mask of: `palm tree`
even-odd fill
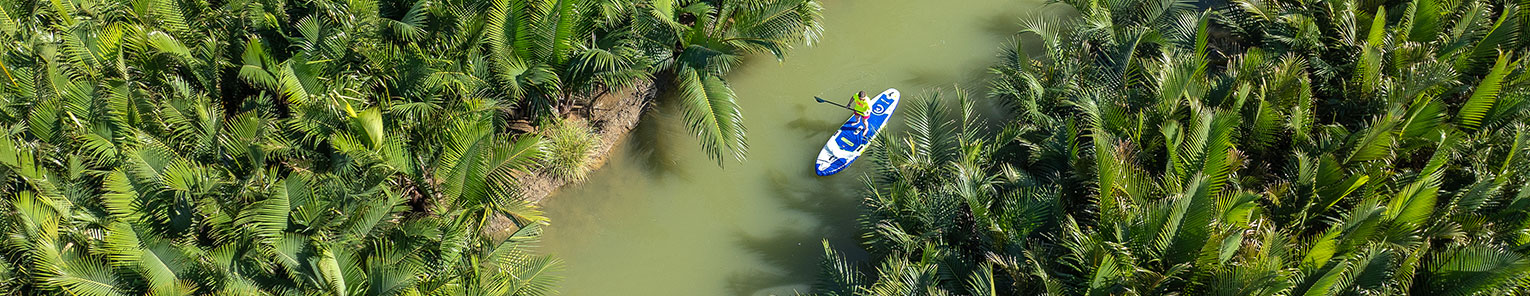
[[[523,107],[535,116],[566,113],[578,97],[589,97],[608,89],[631,87],[648,77],[646,59],[636,48],[638,40],[632,35],[630,23],[630,4],[606,1],[579,1],[571,0],[549,1],[500,0],[490,3],[481,36],[486,56],[493,66],[492,70],[500,92],[508,97],[532,99]]]
[[[558,260],[526,252],[547,219],[518,193],[518,178],[538,169],[549,158],[545,139],[510,129],[511,121],[561,116],[580,101],[608,91],[638,86],[654,72],[679,66],[668,46],[678,38],[739,54],[769,51],[779,57],[794,43],[817,35],[817,2],[683,2],[686,13],[708,12],[709,24],[651,32],[662,16],[688,16],[673,7],[613,0],[499,1],[425,0],[399,1],[168,1],[81,0],[45,2],[0,0],[0,117],[8,131],[0,135],[1,230],[7,235],[0,247],[0,272],[15,279],[0,284],[5,294],[113,295],[118,294],[342,295],[441,294],[545,295],[552,292]],[[719,78],[727,67],[702,65],[708,94],[728,92]],[[728,143],[705,147],[742,148],[741,123],[727,122]],[[736,109],[717,109],[716,119],[738,114]]]
[[[1529,52],[1516,38],[1521,7],[1480,2],[1444,3],[1422,0],[1391,4],[1324,1],[1303,4],[1239,0],[1204,12],[1187,3],[1127,1],[1067,2],[1081,13],[1077,20],[1029,20],[1023,32],[1042,43],[1040,55],[1026,54],[1016,42],[995,68],[989,97],[1012,107],[1015,115],[991,131],[964,128],[973,116],[927,116],[932,107],[910,112],[910,131],[872,151],[883,162],[869,181],[863,225],[867,249],[880,264],[873,275],[829,252],[824,295],[963,294],[1074,294],[1321,295],[1344,294],[1496,295],[1525,293],[1527,259],[1522,238],[1530,212],[1518,205],[1530,196],[1525,174],[1530,145],[1530,92],[1517,69]]]
[[[331,295],[462,294],[544,295],[552,292],[558,260],[527,252],[545,218],[516,194],[515,178],[543,159],[540,138],[509,133],[495,99],[476,96],[486,87],[471,72],[418,46],[452,40],[452,34],[419,30],[420,23],[440,21],[460,3],[433,3],[441,11],[428,12],[422,1],[406,8],[363,2],[285,3],[289,9],[253,6],[210,7],[206,2],[159,1],[138,6],[120,1],[64,1],[46,5],[0,2],[0,29],[9,47],[0,57],[5,73],[0,121],[14,128],[0,137],[0,182],[6,202],[0,204],[0,230],[7,234],[0,255],[6,259],[4,293],[30,295],[212,294],[225,295],[327,294]],[[515,222],[508,235],[494,237],[490,217],[506,216]],[[470,52],[454,58],[474,60]]]
[[[633,87],[656,72],[673,79],[675,92],[685,112],[689,129],[700,137],[703,150],[720,163],[726,155],[742,160],[747,150],[741,112],[723,75],[749,54],[769,53],[781,60],[794,44],[815,42],[821,31],[820,5],[814,0],[730,1],[667,0],[663,1],[539,1],[501,0],[490,3],[481,39],[488,50],[484,55],[492,66],[494,90],[535,117],[565,113],[581,98],[593,97],[611,90]]]
[[[755,1],[733,0],[659,0],[640,8],[633,27],[644,35],[641,46],[651,52],[659,53],[657,65],[665,75],[674,78],[674,92],[684,113],[688,128],[700,138],[702,149],[720,164],[726,155],[742,160],[748,148],[742,114],[736,102],[737,97],[723,77],[731,68],[737,66],[746,55],[767,53],[784,60],[787,51],[795,44],[813,44],[822,33],[820,7],[818,0],[777,0]]]

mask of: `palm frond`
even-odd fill
[[[1493,67],[1479,83],[1468,99],[1461,107],[1456,116],[1460,125],[1467,130],[1474,129],[1480,125],[1483,117],[1492,109],[1500,94],[1503,81],[1507,74],[1508,57],[1500,55]]]
[[[1425,278],[1415,283],[1410,292],[1437,295],[1467,295],[1500,292],[1505,288],[1517,285],[1524,280],[1525,269],[1530,268],[1530,263],[1520,254],[1491,246],[1476,244],[1463,245],[1442,252],[1433,260],[1427,264]]]
[[[865,284],[860,273],[855,266],[831,247],[826,239],[820,243],[825,253],[821,263],[821,274],[818,281],[814,287],[817,295],[830,296],[848,296],[855,295]]]
[[[745,128],[741,111],[737,106],[735,94],[722,79],[709,73],[687,67],[681,69],[676,78],[679,99],[687,121],[687,128],[701,140],[702,149],[708,156],[722,164],[725,155],[742,161],[748,147],[745,137]]]

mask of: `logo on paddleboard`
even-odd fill
[[[877,105],[873,107],[872,112],[878,114],[882,114],[886,111],[886,107],[882,105]]]

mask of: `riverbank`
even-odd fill
[[[583,118],[601,140],[591,156],[589,171],[597,170],[607,162],[609,155],[639,122],[648,105],[657,94],[657,89],[652,82],[643,82],[627,90],[612,91],[595,98],[586,108],[577,112],[571,112],[570,118]],[[570,183],[570,181],[543,173],[530,174],[521,179],[522,198],[533,203],[539,203],[559,188]]]
[[[600,140],[594,152],[592,152],[589,170],[596,171],[605,164],[616,147],[636,126],[649,105],[659,91],[652,82],[641,82],[629,89],[614,91],[598,96],[585,108],[571,113],[570,117],[585,119]],[[537,172],[519,176],[522,199],[533,204],[538,204],[560,188],[573,182],[572,181]],[[502,238],[519,228],[506,216],[494,215],[485,231],[492,236]],[[535,127],[525,126],[527,132],[535,132]]]

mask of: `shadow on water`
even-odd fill
[[[665,134],[677,127],[671,126],[674,121],[669,115],[671,110],[664,108],[653,108],[642,114],[643,120],[629,133],[626,146],[632,156],[648,176],[655,179],[666,176],[675,176],[687,179],[680,163],[675,144],[672,139],[676,138]]]
[[[853,260],[864,258],[857,239],[860,198],[857,190],[861,183],[852,175],[833,177],[793,177],[776,169],[768,173],[770,195],[786,210],[807,216],[811,220],[804,223],[785,223],[789,225],[806,225],[801,227],[778,227],[767,235],[754,235],[741,230],[736,234],[735,240],[740,247],[774,268],[767,270],[758,269],[730,275],[728,285],[734,295],[762,295],[766,292],[807,292],[811,282],[818,274],[822,251],[821,241],[827,239],[832,247]]]
[[[795,290],[806,292],[808,282],[812,280],[817,273],[818,257],[810,254],[821,254],[819,241],[824,236],[810,229],[799,229],[781,228],[769,234],[761,236],[739,233],[734,241],[772,268],[766,269],[757,268],[733,273],[727,279],[727,286],[733,295],[756,295],[765,292],[790,292],[781,290]],[[789,289],[784,287],[799,286]]]
[[[786,127],[795,134],[799,135],[803,139],[826,139],[835,133],[844,122],[807,116],[799,116],[798,118],[786,123]],[[796,114],[808,114],[806,110],[809,106],[798,105]],[[839,107],[827,107],[837,109]]]
[[[1006,10],[1002,13],[993,15],[981,19],[983,31],[996,38],[1005,39],[1009,38],[1021,29],[1022,20],[1034,14],[1023,12],[1019,10]]]
[[[903,72],[909,77],[901,82],[905,97],[911,92],[916,93],[927,90],[949,89],[956,85],[970,90],[975,88],[984,92],[992,76],[989,69],[998,62],[1002,50],[1001,45],[1009,42],[996,38],[995,45],[989,52],[984,54],[982,58],[963,62],[962,71],[939,71],[931,69],[921,68],[908,69]]]
[[[906,71],[910,78],[904,80],[902,85],[904,89],[925,89],[943,86],[948,86],[963,80],[963,73],[924,68],[912,69]]]

